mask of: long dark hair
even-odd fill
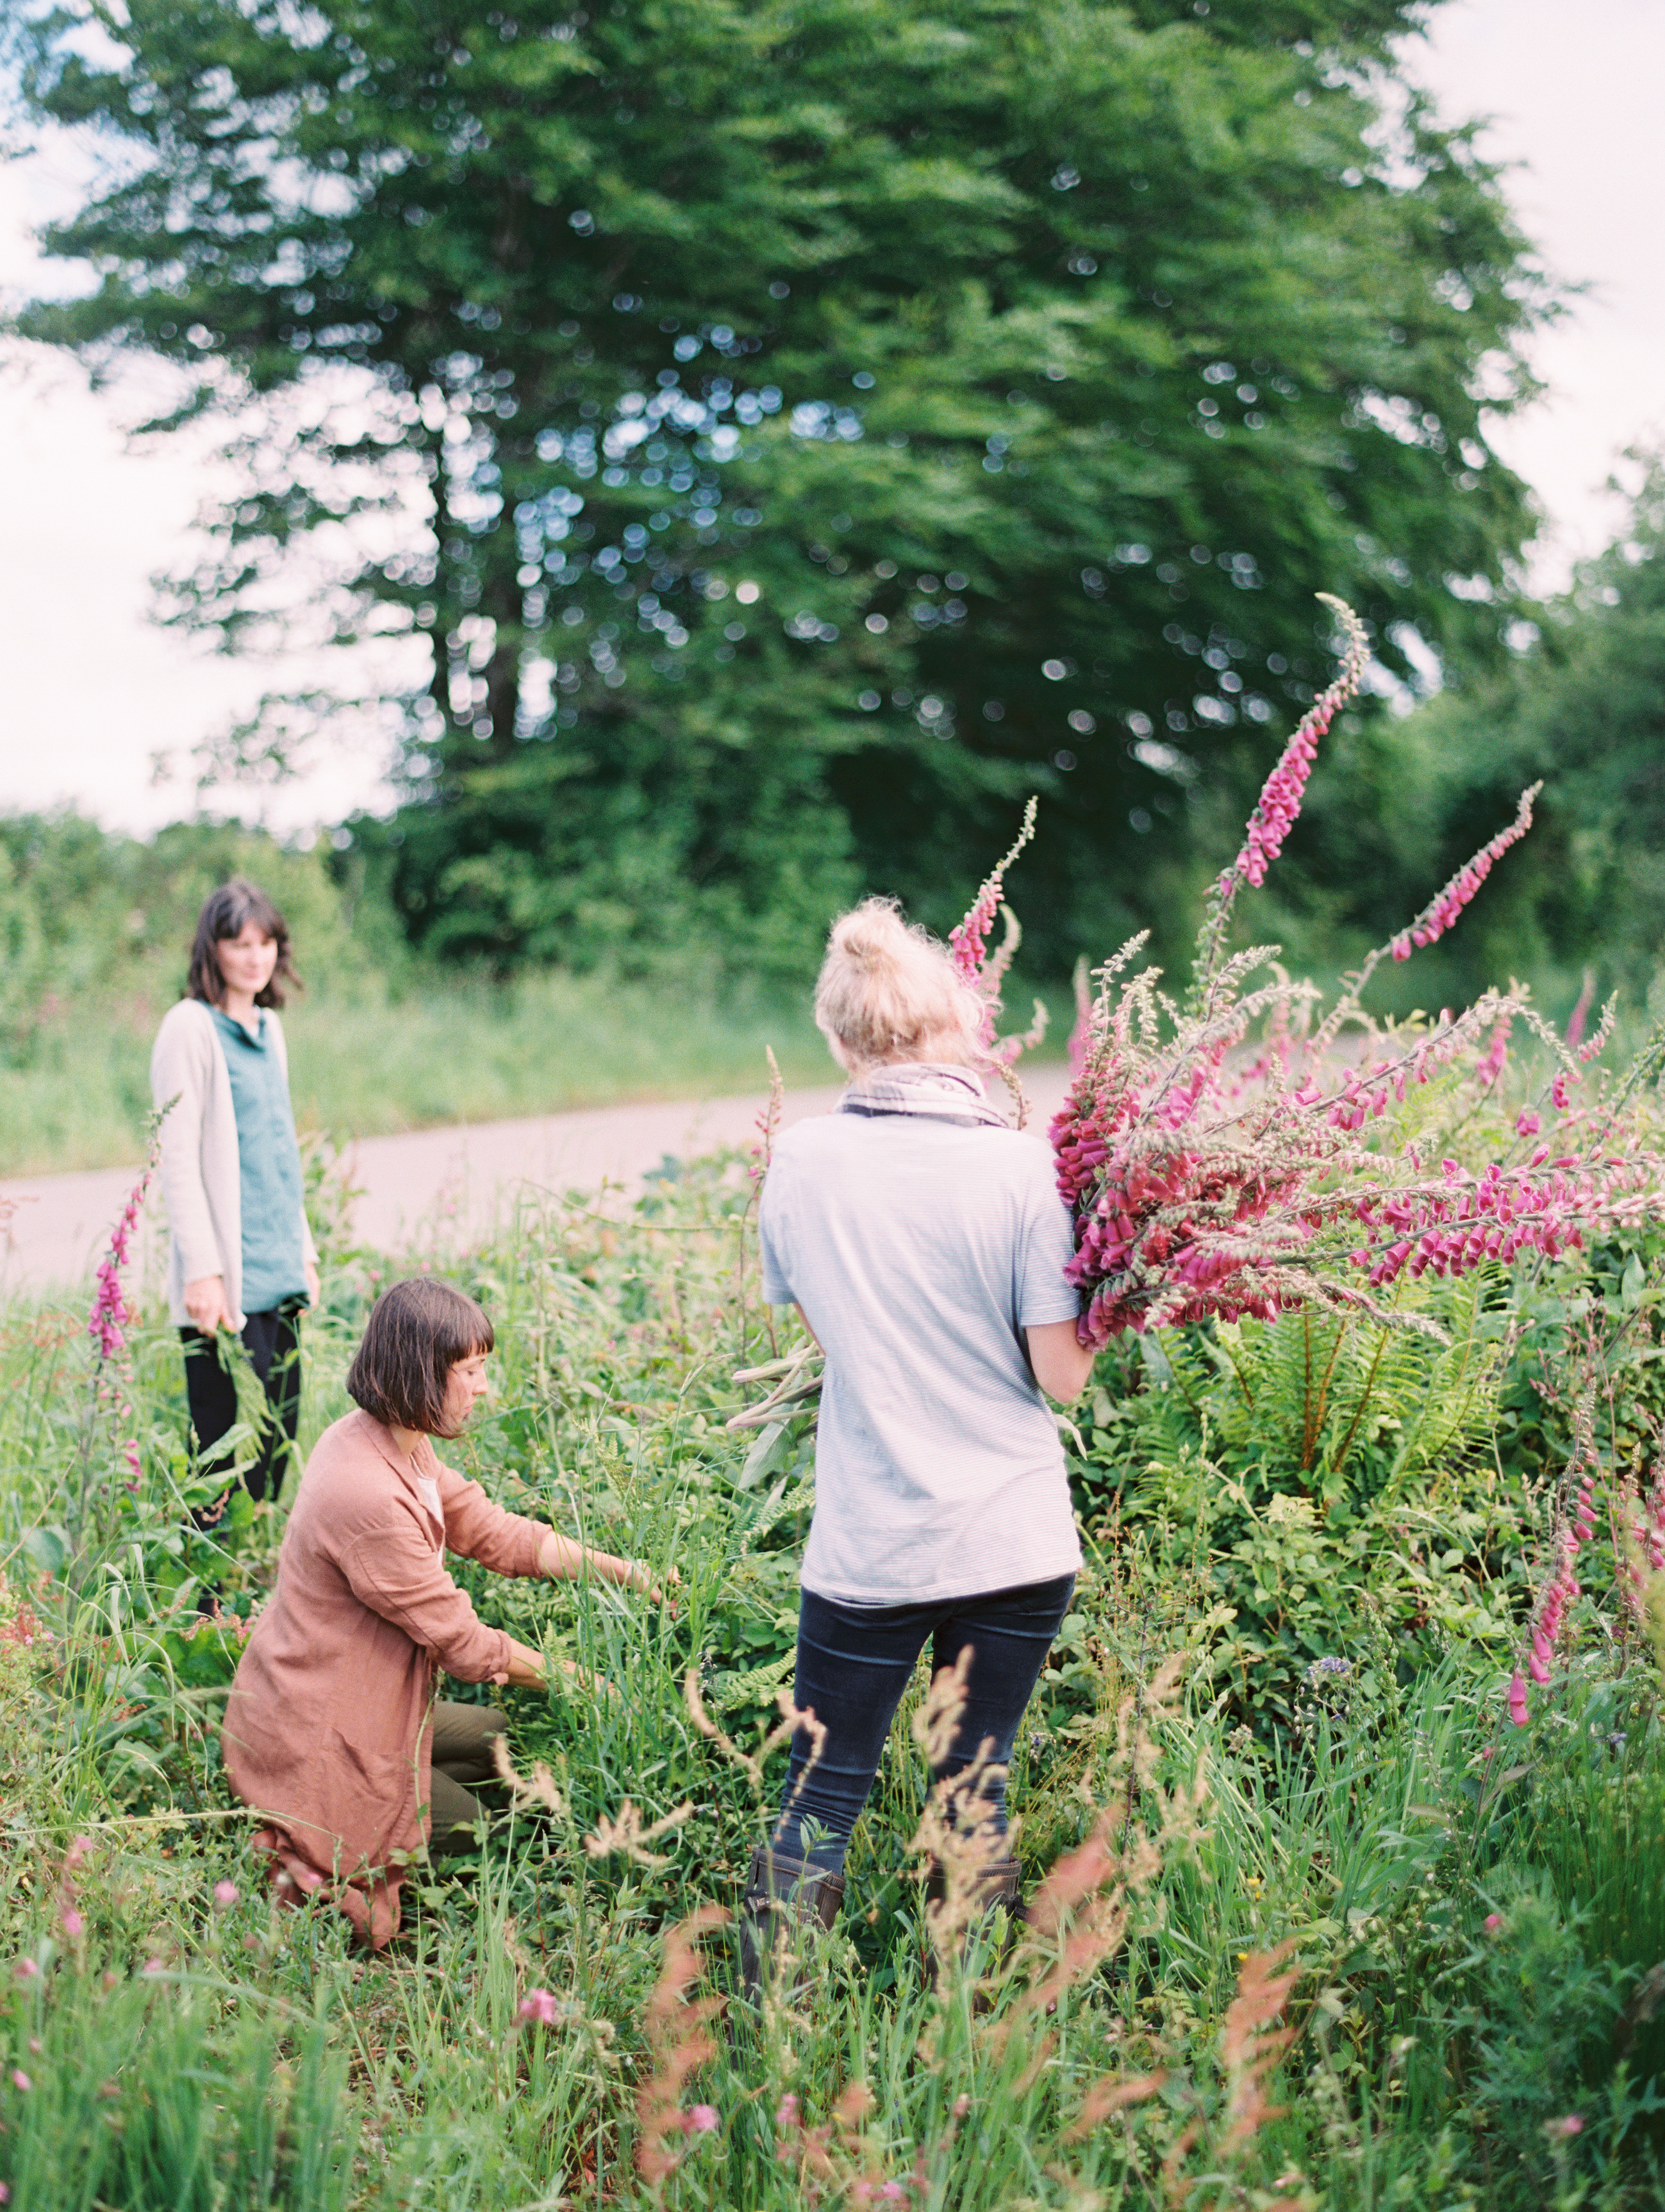
[[[390,1426],[404,1426],[428,1435],[441,1434],[442,1407],[451,1369],[456,1363],[494,1348],[495,1334],[489,1317],[475,1301],[441,1279],[418,1276],[389,1285],[374,1306],[344,1384],[349,1395],[373,1418]]]
[[[271,978],[254,1000],[258,1006],[281,1009],[285,1002],[284,985],[304,988],[292,963],[289,935],[283,915],[266,894],[244,878],[234,878],[210,892],[198,915],[188,974],[185,995],[210,1005],[220,1004],[226,987],[216,948],[220,941],[236,938],[251,921],[277,945],[277,957]]]

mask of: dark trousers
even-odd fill
[[[493,1741],[507,1734],[505,1715],[493,1708],[439,1700],[434,1706],[430,1788],[430,1853],[448,1854],[473,1847],[477,1825],[485,1818],[485,1809],[472,1791],[497,1779]]]
[[[1018,1728],[1073,1594],[1074,1576],[935,1604],[874,1607],[847,1605],[806,1591],[802,1594],[794,1697],[799,1709],[811,1709],[827,1731],[819,1759],[811,1764],[811,1740],[805,1729],[794,1735],[781,1822],[771,1840],[774,1850],[834,1872],[841,1869],[855,1823],[870,1793],[893,1717],[927,1638],[932,1641],[933,1670],[955,1666],[963,1648],[971,1646],[967,1699],[952,1748],[933,1779],[950,1778],[972,1763],[987,1740],[999,1771],[986,1777],[981,1792],[994,1808],[993,1829],[1005,1834],[1005,1771]],[[818,1825],[811,1841],[803,1832],[806,1820]]]
[[[266,1397],[267,1413],[253,1462],[244,1468],[241,1480],[250,1496],[257,1501],[278,1497],[294,1451],[298,1425],[301,1389],[299,1301],[287,1301],[281,1308],[248,1314],[240,1337]],[[222,1364],[215,1339],[191,1326],[179,1329],[184,1349],[189,1415],[200,1456],[205,1462],[237,1420],[238,1412],[234,1377]],[[198,1518],[200,1526],[212,1526],[223,1509],[224,1500]]]

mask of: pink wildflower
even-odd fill
[[[1505,1012],[1496,1024],[1487,1052],[1476,1066],[1476,1079],[1483,1089],[1492,1089],[1501,1077],[1507,1065],[1509,1036],[1512,1023],[1512,1015]]]
[[[1002,986],[1022,934],[1008,910],[1008,928],[998,950],[989,957],[987,949],[987,935],[1000,904],[1005,874],[1033,836],[1036,804],[1033,798],[1027,804],[1018,838],[984,883],[970,909],[949,936],[954,968],[961,982],[981,1001],[977,1043],[987,1064],[1010,1068],[1023,1052],[1039,1043],[1048,1024],[1045,1002],[1036,1000],[1034,1021],[1026,1034],[1000,1038],[996,1029],[1002,1009]]]
[[[1485,1917],[1483,1926],[1486,1933],[1495,1933],[1504,1925],[1503,1916],[1494,1911]]]
[[[13,2069],[10,2078],[14,2085],[20,2092],[27,2093],[33,2089],[33,2083],[30,2076],[21,2069]]]
[[[1589,1012],[1595,993],[1595,975],[1593,970],[1588,968],[1583,972],[1581,993],[1569,1018],[1565,1033],[1565,1041],[1569,1050],[1577,1051],[1582,1042]]]
[[[1234,876],[1256,888],[1263,883],[1269,863],[1279,856],[1284,841],[1300,811],[1304,789],[1322,737],[1327,732],[1335,714],[1358,690],[1368,655],[1364,630],[1352,610],[1326,595],[1321,595],[1337,612],[1349,641],[1337,679],[1316,701],[1297,728],[1267,781],[1245,830],[1245,843],[1218,887],[1224,896]]]
[[[800,2110],[799,2099],[793,2093],[787,2092],[781,2098],[775,2114],[775,2125],[784,2128],[795,2128],[800,2124]]]
[[[1529,1708],[1525,1681],[1518,1668],[1511,1679],[1508,1693],[1508,1710],[1510,1722],[1518,1728],[1525,1728],[1529,1723]]]
[[[1553,2139],[1566,2139],[1582,2133],[1584,2124],[1582,2117],[1577,2114],[1569,2114],[1545,2124],[1545,2133]]]
[[[1085,1069],[1091,1039],[1092,1007],[1088,963],[1085,957],[1077,961],[1073,977],[1076,1018],[1066,1047],[1068,1065],[1073,1077],[1079,1078]]]
[[[1529,1138],[1538,1134],[1541,1127],[1540,1119],[1537,1113],[1528,1109],[1523,1108],[1517,1116],[1515,1126],[1517,1134],[1524,1138]]]
[[[982,982],[987,956],[987,940],[1000,904],[1005,875],[1033,836],[1036,803],[1031,799],[1027,806],[1017,840],[981,885],[969,912],[950,933],[949,943],[957,972],[963,983],[976,988]]]
[[[141,1970],[142,1977],[153,1978],[161,1975],[166,1970],[165,1961],[160,1957],[153,1956],[146,1960]]]
[[[711,2105],[701,2103],[693,2106],[687,2115],[687,2129],[690,2133],[702,2134],[715,2131],[719,2125],[719,2114]]]
[[[71,1905],[63,1912],[61,1923],[64,1935],[71,1941],[80,1940],[85,1931],[85,1920],[79,1910]]]
[[[222,1879],[214,1885],[212,1893],[215,1902],[222,1908],[228,1908],[235,1904],[239,1895],[237,1886],[228,1879]]]
[[[530,1990],[520,2000],[518,2014],[520,2020],[546,2026],[553,2024],[557,2017],[557,2001],[550,1991],[540,1987]]]
[[[1601,1018],[1594,1034],[1575,1046],[1576,1054],[1581,1064],[1587,1064],[1600,1054],[1610,1036],[1616,1019],[1617,999],[1615,994],[1604,1007]]]
[[[1509,848],[1523,837],[1532,823],[1534,802],[1542,786],[1538,782],[1522,793],[1515,821],[1496,835],[1461,867],[1403,933],[1418,949],[1430,945],[1453,927],[1465,907],[1472,901],[1495,863]]]

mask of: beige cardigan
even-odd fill
[[[176,1003],[163,1019],[153,1050],[150,1071],[153,1102],[158,1109],[176,1099],[162,1126],[159,1173],[171,1231],[167,1284],[171,1320],[179,1326],[189,1323],[182,1294],[187,1283],[217,1274],[222,1278],[226,1303],[240,1330],[245,1320],[241,1309],[240,1180],[236,1125],[228,1071],[211,1011],[200,1000],[187,999]],[[287,1085],[287,1055],[283,1028],[275,1012],[267,1011],[273,1043]],[[314,1264],[317,1252],[302,1207],[303,1255]]]
[[[241,1656],[228,1705],[222,1744],[229,1784],[242,1801],[271,1816],[256,1838],[299,1889],[327,1891],[373,1946],[386,1944],[398,1926],[398,1888],[428,1829],[432,1700],[441,1671],[471,1683],[506,1680],[511,1639],[483,1624],[445,1568],[446,1548],[508,1576],[535,1576],[546,1526],[497,1507],[478,1486],[441,1463],[427,1437],[407,1459],[386,1427],[359,1410],[331,1425],[310,1455],[283,1539],[276,1586]],[[441,1514],[434,1516],[418,1486],[422,1475],[435,1480]]]

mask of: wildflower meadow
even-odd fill
[[[1243,933],[1363,652],[1340,606],[1341,673],[1291,739],[1203,917],[1194,970],[1170,994],[1133,944],[1083,977],[1071,1097],[1052,1131],[1097,1370],[1061,1424],[1088,1562],[1016,1747],[1010,1786],[1029,1910],[1012,1927],[979,1919],[956,1872],[964,1811],[927,1796],[926,1752],[956,1725],[959,1685],[917,1676],[851,1851],[844,1915],[752,2008],[739,1999],[733,1914],[750,1849],[769,1832],[790,1726],[797,1564],[814,1499],[815,1347],[760,1295],[754,1229],[775,1108],[750,1153],[667,1162],[638,1192],[526,1192],[477,1248],[371,1251],[353,1242],[339,1158],[323,1142],[307,1158],[324,1297],[305,1329],[302,1447],[348,1407],[343,1378],[369,1304],[401,1273],[440,1269],[485,1304],[498,1331],[492,1399],[448,1455],[507,1505],[653,1566],[673,1607],[593,1583],[509,1583],[457,1563],[481,1613],[555,1660],[548,1692],[495,1691],[512,1722],[494,1823],[471,1859],[416,1868],[404,1931],[373,1956],[322,1900],[277,1901],[219,1767],[218,1720],[242,1640],[271,1580],[284,1511],[238,1497],[215,1528],[192,1522],[225,1481],[191,1456],[177,1340],[129,1256],[139,1183],[87,1300],[11,1301],[0,1326],[0,2202],[23,2208],[244,2208],[866,2207],[1356,2212],[1372,2207],[1634,2208],[1665,2202],[1665,1393],[1656,1321],[1665,1171],[1656,1037],[1620,1055],[1612,1012],[1559,1034],[1512,982],[1460,1009],[1378,1020],[1370,977],[1451,929],[1530,819],[1530,805],[1328,1003]],[[988,948],[1020,845],[984,884],[953,945],[989,1004],[985,1046],[1021,1098],[1023,1047],[997,1033],[1010,946]]]

